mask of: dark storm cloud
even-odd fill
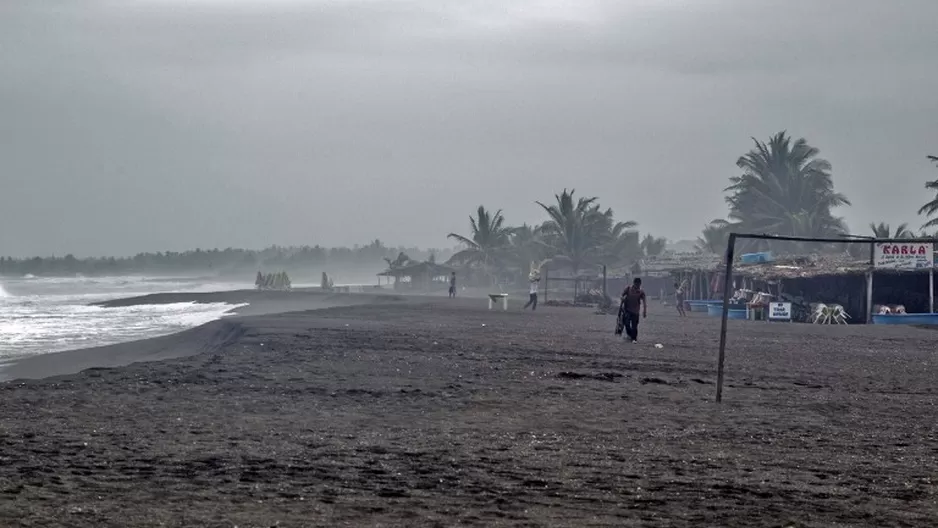
[[[914,221],[924,179],[935,176],[923,156],[938,149],[936,48],[938,3],[929,0],[790,2],[590,1],[466,2],[448,1],[150,1],[126,2],[9,2],[0,6],[0,210],[0,253],[122,253],[169,248],[286,243],[352,244],[377,237],[394,242],[444,246],[446,232],[466,230],[466,216],[480,203],[503,209],[512,223],[540,219],[533,200],[545,200],[565,186],[599,196],[623,218],[637,219],[644,228],[672,238],[693,238],[706,220],[726,213],[720,190],[753,136],[763,138],[782,129],[810,139],[835,166],[835,182],[856,204],[844,214],[857,231],[870,221]]]

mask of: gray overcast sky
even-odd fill
[[[709,219],[726,215],[721,190],[754,136],[763,139],[782,129],[807,138],[833,163],[836,187],[854,201],[843,213],[856,233],[872,221],[921,223],[914,212],[926,199],[922,182],[938,176],[925,154],[938,154],[938,0],[880,0],[223,0],[1,0],[0,21],[0,254],[124,254],[152,250],[280,244],[355,244],[373,239],[435,247],[448,246],[447,231],[467,232],[467,217],[479,204],[502,209],[511,224],[542,220],[534,200],[548,200],[565,186],[599,198],[622,219],[635,219],[644,230],[673,239],[694,238]]]

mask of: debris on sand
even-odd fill
[[[616,382],[620,378],[624,375],[617,373],[612,373],[608,372],[602,373],[594,373],[588,374],[572,372],[565,372],[557,373],[556,377],[560,379],[569,379],[573,380],[588,379],[610,382]]]
[[[645,377],[640,380],[640,383],[644,385],[647,384],[651,384],[670,385],[670,383],[663,379],[655,377]]]

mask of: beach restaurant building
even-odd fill
[[[878,244],[872,259],[852,257],[846,254],[832,255],[792,255],[775,257],[766,262],[754,263],[734,262],[732,290],[743,289],[767,293],[777,300],[783,297],[806,305],[813,303],[840,304],[850,316],[850,323],[864,323],[869,321],[868,315],[876,305],[903,305],[908,313],[932,313],[934,309],[934,255],[930,243],[926,242],[927,256],[912,257],[920,251],[896,249]],[[725,268],[719,260],[714,264],[684,266],[669,262],[662,262],[676,281],[688,280],[688,299],[718,299],[722,297]]]

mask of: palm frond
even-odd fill
[[[734,229],[750,232],[811,236],[823,236],[841,232],[847,228],[842,219],[834,216],[831,211],[837,207],[851,205],[845,194],[834,192],[831,163],[818,157],[821,152],[802,138],[794,140],[783,131],[771,136],[766,143],[753,138],[753,148],[737,160],[737,166],[742,170],[741,174],[730,178],[730,185],[724,190],[730,194],[725,198],[730,210],[727,218],[734,223]],[[723,221],[713,227],[723,227],[728,225]]]
[[[447,264],[456,264],[463,265],[472,264],[480,261],[481,257],[481,253],[476,249],[472,248],[468,248],[455,253],[447,260]]]
[[[455,233],[451,233],[446,236],[449,238],[455,240],[459,243],[467,246],[470,248],[478,248],[478,244],[473,240],[461,235]]]

